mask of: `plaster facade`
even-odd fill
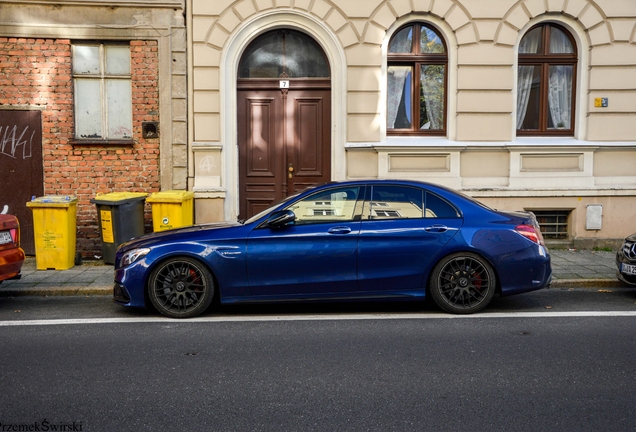
[[[196,222],[236,218],[238,202],[238,173],[236,87],[238,62],[246,46],[261,33],[274,28],[295,28],[312,36],[323,47],[331,68],[332,98],[332,180],[367,178],[414,178],[449,185],[500,209],[565,210],[569,212],[568,239],[593,244],[619,239],[636,230],[632,217],[636,204],[636,12],[636,2],[609,0],[214,0],[187,0],[188,53],[188,188],[195,191]],[[390,37],[404,24],[420,20],[434,27],[444,37],[448,52],[447,113],[446,137],[407,137],[387,135],[387,48]],[[572,137],[518,137],[516,131],[518,50],[521,39],[532,26],[543,22],[556,23],[569,31],[576,43],[578,61],[575,90],[575,125]],[[602,229],[586,230],[586,205],[603,204]],[[608,107],[595,107],[595,98],[608,98]]]

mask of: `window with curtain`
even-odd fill
[[[517,102],[517,135],[559,135],[572,136],[574,129],[574,111],[577,52],[575,42],[567,30],[557,24],[545,23],[532,28],[522,37],[519,47]]]
[[[75,139],[81,141],[98,141],[121,140],[132,141],[132,98],[131,75],[131,57],[129,45],[117,44],[109,45],[96,43],[92,44],[73,44],[72,68],[73,72],[75,107]]]
[[[438,31],[429,25],[421,23],[412,23],[399,29],[392,37],[388,46],[387,69],[387,133],[391,135],[446,135],[446,105],[448,56],[445,43]]]

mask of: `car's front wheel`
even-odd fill
[[[211,274],[206,267],[196,260],[184,256],[167,260],[154,269],[150,276],[148,284],[148,292],[151,303],[163,315],[174,318],[188,318],[198,315],[206,310],[211,303],[214,295],[214,282]]]
[[[430,282],[430,292],[436,304],[445,311],[458,314],[467,314],[476,312],[484,308],[491,301],[496,289],[496,279],[493,269],[485,259],[475,254],[469,253],[458,253],[446,257],[437,264],[433,270]]]

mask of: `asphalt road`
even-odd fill
[[[99,431],[127,430],[250,431],[302,431],[543,430],[636,430],[634,365],[636,356],[636,289],[588,289],[548,290],[495,300],[485,313],[459,318],[440,313],[432,306],[362,304],[225,308],[194,321],[165,320],[152,313],[119,308],[104,297],[13,298],[0,300],[0,425],[10,425],[66,426],[66,430]]]

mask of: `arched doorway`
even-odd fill
[[[237,84],[237,141],[239,153],[239,219],[247,218],[289,195],[308,186],[331,180],[331,85],[329,64],[324,52],[318,43],[305,33],[289,29],[277,29],[266,32],[251,42],[242,55],[239,65]]]

